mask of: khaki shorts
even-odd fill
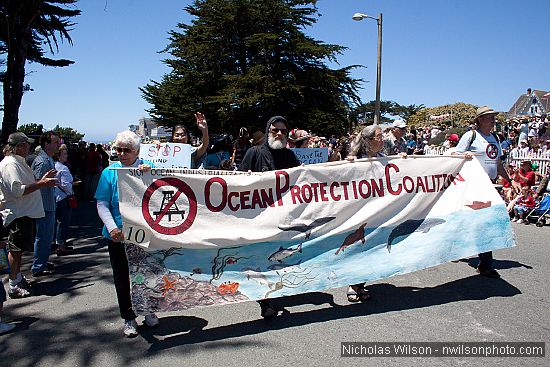
[[[33,218],[27,217],[21,217],[17,218],[10,223],[7,228],[9,232],[8,237],[8,250],[11,252],[30,251],[34,251],[34,244],[36,228],[35,221]]]

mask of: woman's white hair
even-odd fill
[[[113,146],[116,147],[120,147],[121,145],[126,146],[131,146],[133,150],[138,151],[140,147],[141,139],[138,135],[131,131],[127,130],[121,132],[117,134],[114,143],[113,141]]]
[[[357,156],[359,152],[363,152],[366,154],[368,153],[370,146],[370,139],[374,138],[378,129],[382,130],[381,126],[377,125],[369,125],[364,128],[356,137],[353,142],[351,148],[351,155]]]

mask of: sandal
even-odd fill
[[[352,303],[363,302],[370,300],[372,297],[369,291],[362,285],[353,285],[355,286],[350,286],[348,289],[347,295],[348,301]]]
[[[363,288],[361,288],[358,294],[359,298],[361,302],[365,302],[371,299],[372,297],[372,296],[368,290],[369,289]]]
[[[360,297],[358,293],[352,290],[347,292],[347,296],[348,302],[355,303],[359,302],[361,300]]]

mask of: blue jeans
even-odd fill
[[[36,273],[47,269],[47,265],[50,253],[54,235],[55,221],[55,211],[45,211],[45,217],[36,219],[36,236],[34,244],[34,260],[31,269],[33,273]]]
[[[68,228],[70,224],[71,219],[71,215],[72,209],[69,207],[67,198],[65,198],[57,203],[56,216],[55,239],[58,246],[65,246],[68,235]]]

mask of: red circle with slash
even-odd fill
[[[167,235],[178,235],[190,228],[196,218],[197,212],[197,202],[195,194],[187,184],[176,178],[170,177],[168,178],[158,179],[151,184],[144,193],[142,205],[142,213],[144,218],[152,229],[159,233]],[[189,203],[189,213],[186,219],[180,225],[173,227],[165,227],[160,224],[161,219],[164,217],[170,208],[176,201],[181,194],[182,193],[187,196]],[[165,186],[171,186],[178,189],[178,191],[165,207],[160,212],[156,219],[152,217],[149,211],[149,205],[151,197],[156,191]]]

